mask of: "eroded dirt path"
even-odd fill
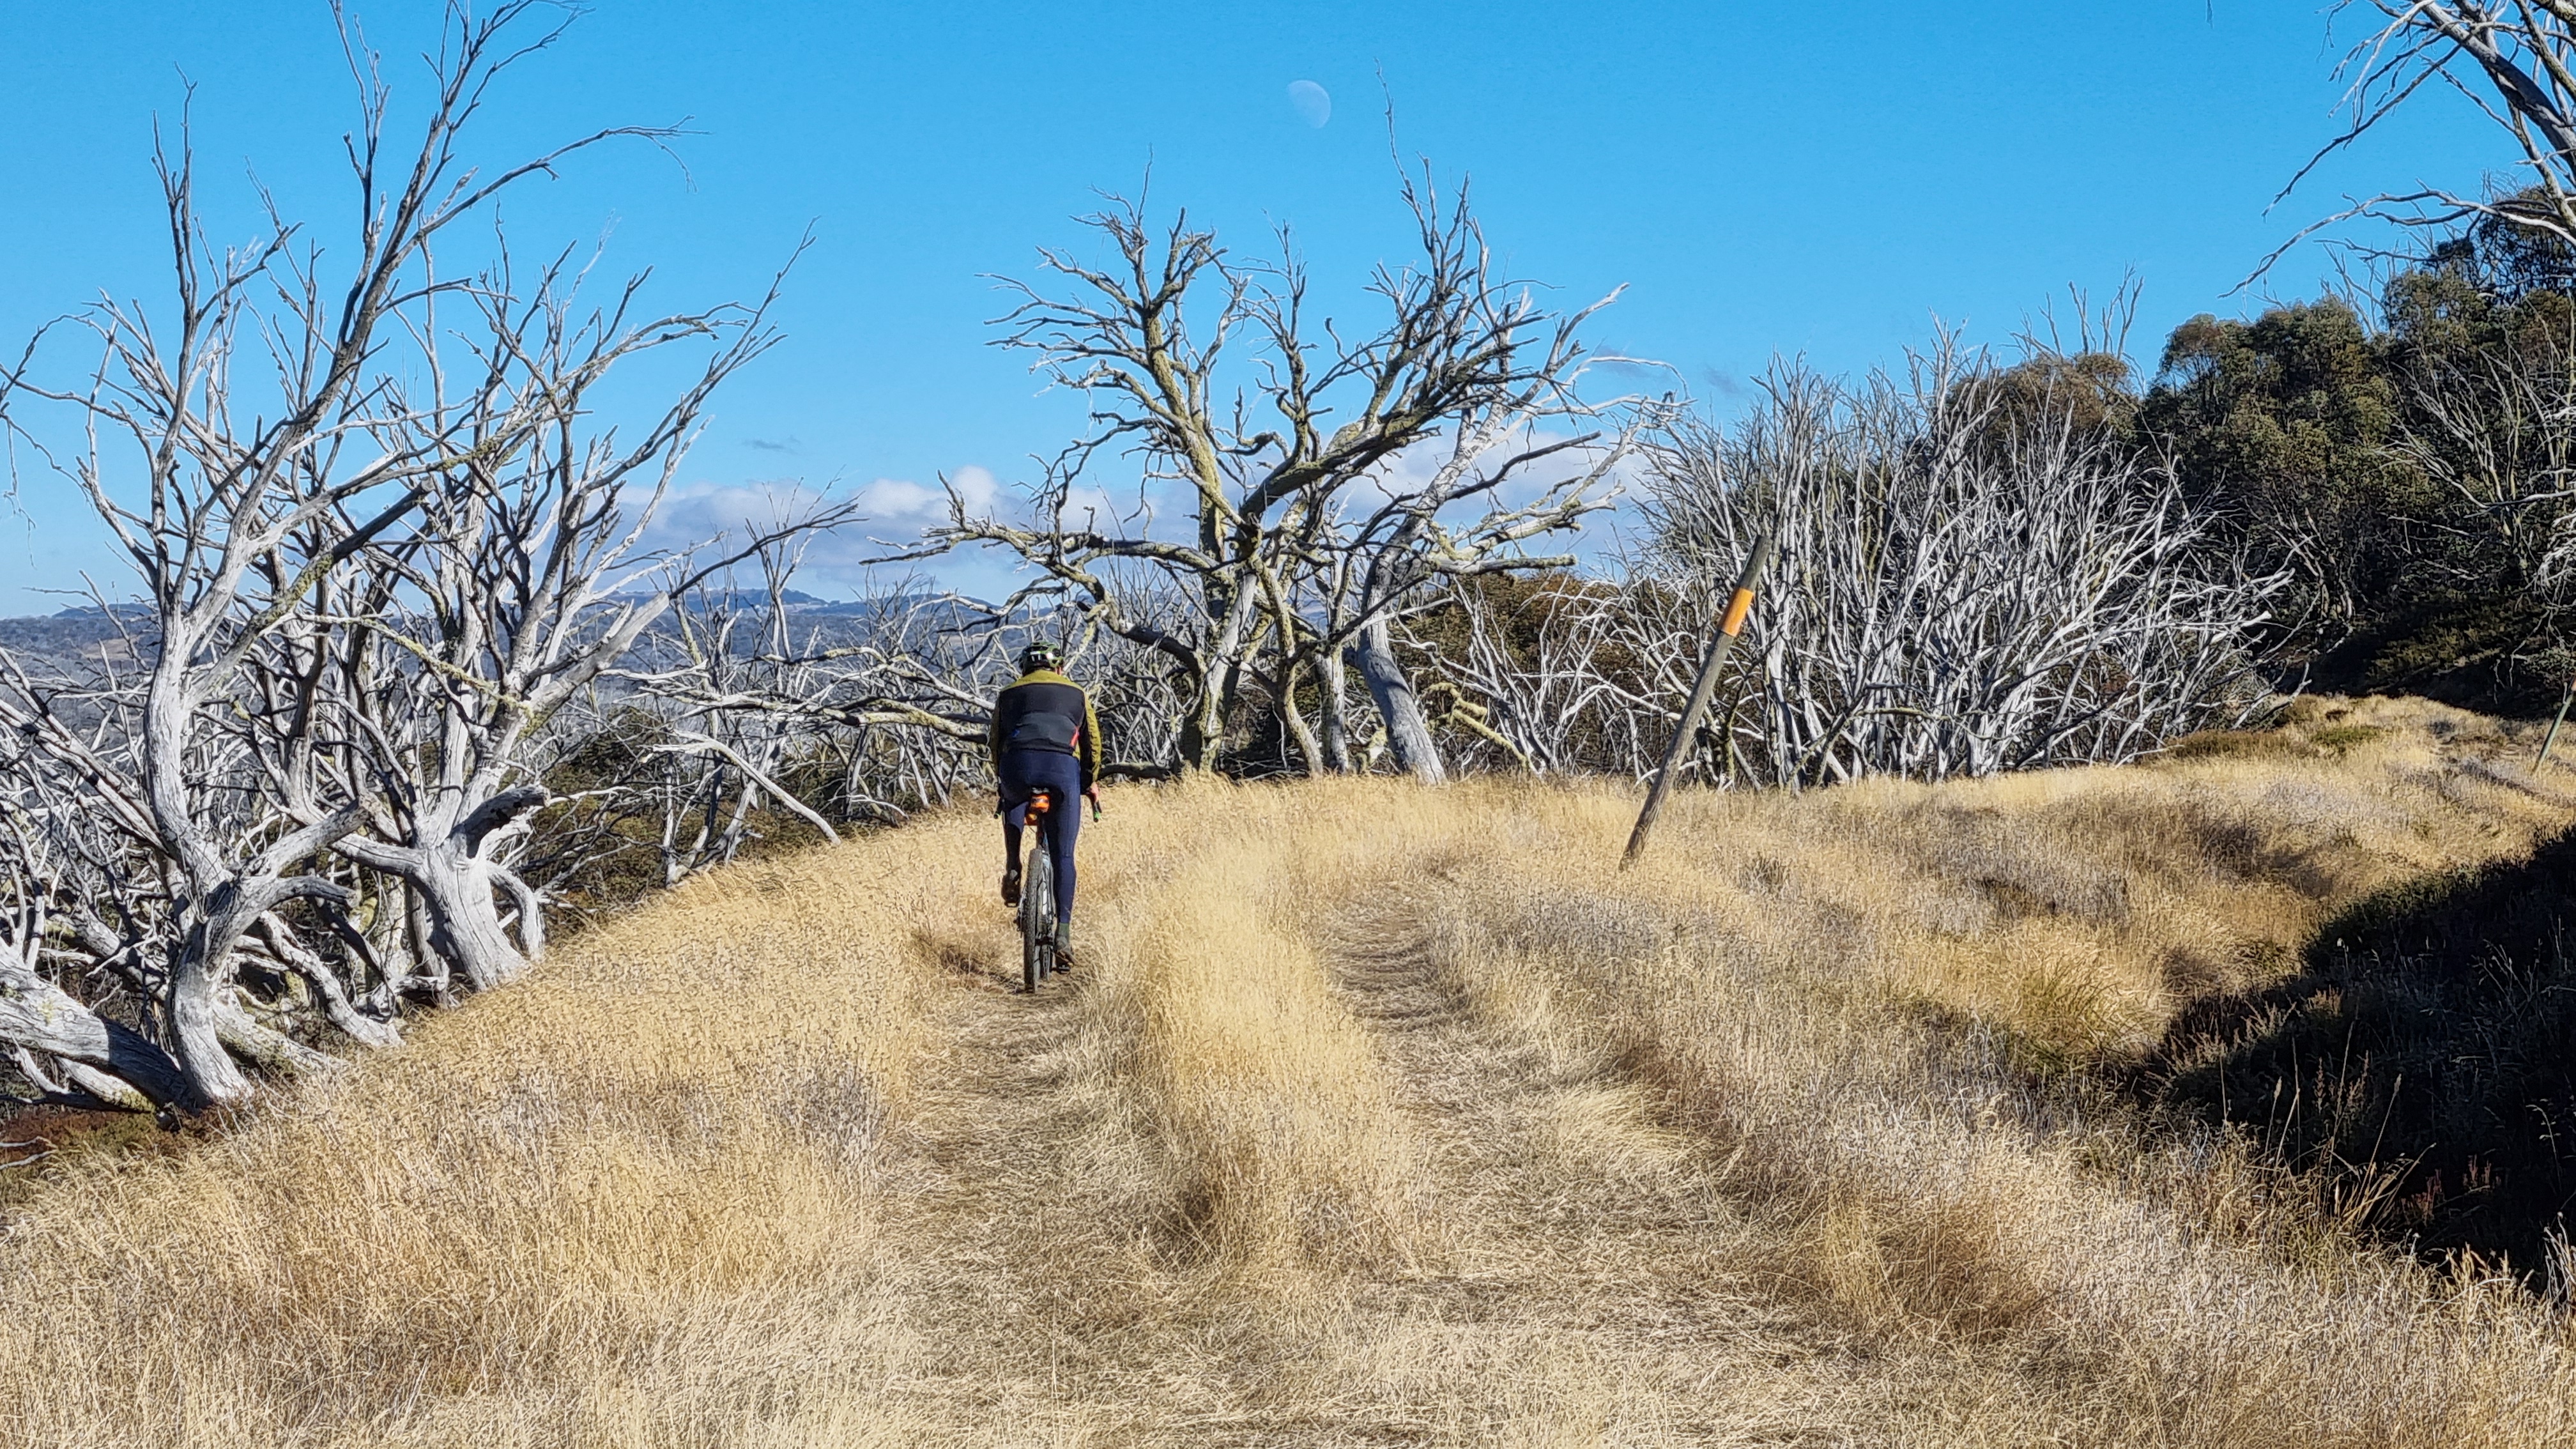
[[[1061,1146],[1079,1127],[1083,1095],[1069,1088],[1083,1024],[1078,982],[1059,982],[1035,998],[1010,993],[998,967],[962,976],[932,1030],[933,1046],[919,1066],[914,1111],[891,1141],[889,1223],[906,1254],[896,1273],[914,1353],[896,1391],[912,1418],[950,1427],[957,1443],[1043,1444],[1081,1441],[1079,1398],[1068,1379],[1087,1377],[1093,1351],[1077,1328],[1089,1317],[1081,1297],[1092,1275],[1061,1271],[1068,1257],[1097,1249],[1087,1216],[1068,1196]]]
[[[1116,1099],[1135,1064],[1081,976],[1051,984],[1036,1000],[1008,991],[998,960],[960,972],[936,1022],[910,1119],[891,1142],[889,1238],[906,1252],[894,1275],[912,1355],[893,1387],[908,1421],[940,1425],[956,1444],[1340,1445],[1344,1444],[1801,1445],[1898,1442],[1884,1400],[1859,1421],[1849,1359],[1784,1302],[1704,1146],[1654,1124],[1639,1092],[1594,1058],[1480,1019],[1432,967],[1420,913],[1399,902],[1316,924],[1337,997],[1374,1039],[1418,1151],[1407,1254],[1248,1275],[1191,1259],[1144,1205],[1120,1196],[1151,1152]]]
[[[1453,1393],[1528,1441],[1632,1445],[1837,1444],[1855,1441],[1837,1401],[1846,1372],[1779,1299],[1738,1204],[1729,1200],[1703,1146],[1655,1124],[1642,1093],[1595,1057],[1482,1019],[1435,968],[1422,912],[1399,899],[1325,926],[1337,987],[1355,1015],[1372,1026],[1432,1164],[1433,1202],[1448,1244],[1448,1272],[1435,1280],[1381,1284],[1381,1311],[1399,1314],[1436,1304],[1465,1358],[1550,1369],[1501,1375],[1505,1392],[1478,1395],[1471,1381],[1451,1385]]]

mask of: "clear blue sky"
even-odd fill
[[[1034,245],[1079,243],[1092,188],[1132,189],[1151,160],[1154,192],[1257,252],[1272,218],[1293,223],[1325,293],[1346,302],[1370,264],[1405,247],[1380,112],[1379,73],[1395,99],[1403,148],[1472,178],[1489,234],[1514,271],[1584,300],[1626,283],[1596,340],[1673,364],[1717,410],[1777,353],[1844,370],[1892,361],[1939,316],[1997,342],[2071,282],[2105,294],[2132,268],[2144,286],[2134,348],[2147,366],[2175,321],[2260,305],[2229,290],[2266,251],[2350,192],[2475,179],[2508,160],[2498,137],[2455,96],[2433,95],[2266,216],[2266,202],[2334,127],[2336,37],[2319,5],[2222,0],[1783,4],[1520,3],[887,5],[600,0],[559,48],[518,74],[480,140],[496,162],[605,123],[690,121],[680,166],[642,147],[592,155],[510,203],[514,240],[525,248],[612,235],[611,268],[655,267],[658,295],[673,305],[754,294],[810,222],[816,237],[779,314],[790,337],[724,395],[687,476],[703,489],[788,479],[855,489],[977,467],[1013,481],[1079,421],[1071,399],[1040,395],[1020,357],[986,345],[1001,300],[983,273],[1027,273]],[[176,116],[184,72],[193,82],[202,185],[246,239],[249,167],[324,239],[346,231],[352,201],[336,148],[353,110],[323,0],[0,2],[0,340],[107,291],[158,302],[168,287],[149,156],[152,119]],[[114,568],[73,499],[31,475],[16,518],[0,515],[0,614],[48,611],[81,569]],[[353,0],[399,85],[412,86],[439,8],[428,0]],[[2329,264],[2295,254],[2270,286],[2304,295]],[[1331,120],[1313,127],[1287,88],[1304,79],[1330,92]]]

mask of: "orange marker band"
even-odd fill
[[[1737,635],[1754,601],[1754,591],[1749,588],[1740,588],[1734,593],[1721,624],[1721,633],[1731,637]]]

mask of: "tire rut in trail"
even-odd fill
[[[1077,1194],[1070,1193],[1063,1146],[1076,1139],[1091,1108],[1070,1085],[1083,1031],[1082,982],[1079,975],[1050,982],[1034,999],[1003,985],[998,968],[951,988],[954,999],[938,1012],[918,1074],[914,1108],[897,1138],[890,1240],[901,1245],[900,1288],[914,1356],[891,1390],[908,1423],[891,1442],[1010,1444],[1060,1442],[1029,1415],[1077,1397],[1067,1381],[1088,1378],[1089,1344],[1069,1329],[1090,1316],[1083,1289],[1096,1275],[1078,1271],[1078,1261],[1107,1250]]]
[[[1445,1250],[1446,1274],[1373,1284],[1369,1306],[1386,1320],[1437,1318],[1456,1336],[1460,1359],[1483,1370],[1445,1388],[1503,1425],[1546,1425],[1537,1441],[1615,1444],[1840,1444],[1890,1441],[1891,1419],[1853,1414],[1850,1365],[1801,1327],[1805,1316],[1777,1300],[1749,1227],[1703,1148],[1653,1123],[1642,1093],[1593,1056],[1482,1018],[1435,964],[1426,901],[1390,899],[1327,923],[1322,934],[1338,990],[1355,1016],[1373,1027],[1420,1135],[1432,1188],[1424,1207]]]

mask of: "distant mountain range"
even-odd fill
[[[108,606],[88,605],[65,608],[52,614],[0,618],[0,646],[42,671],[85,661],[93,667],[103,656],[123,660],[134,656],[123,641],[130,635],[150,653],[154,611],[144,604],[128,602]],[[792,618],[811,622],[830,642],[843,642],[834,621],[934,603],[945,596],[925,592],[892,600],[829,600],[791,589],[782,595]],[[698,607],[766,608],[767,591],[734,590],[706,594]],[[973,617],[979,607],[973,600],[942,605],[920,621],[934,628],[960,626]],[[741,647],[755,647],[747,639]]]
[[[0,617],[0,631],[12,629],[42,633],[63,625],[103,626],[120,617],[130,624],[152,619],[152,607],[136,601],[105,606],[87,605],[69,607],[48,615]],[[799,614],[852,615],[874,612],[889,606],[889,600],[829,600],[790,588],[780,596],[791,611]],[[763,607],[769,600],[766,590],[722,590],[700,594],[701,607]],[[926,592],[890,601],[895,605],[926,602],[943,596]],[[637,593],[616,596],[621,600],[650,597]],[[0,633],[0,642],[5,642],[6,632]]]
[[[152,615],[150,606],[137,602],[126,602],[105,607],[86,605],[67,608],[50,615],[25,617],[31,619],[104,621],[112,617],[121,617],[131,620],[149,619]],[[14,620],[0,620],[0,623],[25,622],[25,618]]]

